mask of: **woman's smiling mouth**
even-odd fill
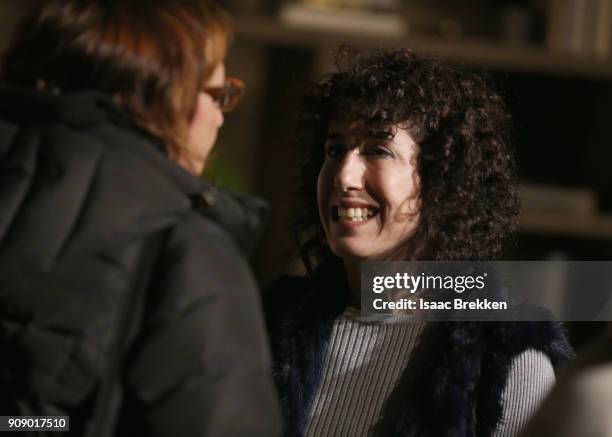
[[[348,206],[333,206],[331,209],[331,215],[334,222],[343,223],[362,223],[367,221],[373,217],[378,213],[377,209],[370,207]]]

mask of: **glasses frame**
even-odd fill
[[[227,77],[223,85],[218,87],[205,87],[202,91],[210,96],[222,112],[230,112],[237,107],[245,91],[245,85],[243,81],[235,77]]]

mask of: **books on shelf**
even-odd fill
[[[392,37],[401,37],[407,33],[408,27],[403,17],[399,13],[376,11],[361,7],[357,8],[343,7],[328,5],[329,2],[319,2],[319,6],[314,2],[290,2],[283,5],[279,11],[279,20],[283,23],[290,26],[318,29],[332,30],[340,32],[387,36]]]

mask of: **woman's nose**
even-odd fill
[[[354,190],[358,190],[363,188],[363,182],[365,167],[364,163],[363,163],[358,149],[353,149],[348,151],[341,160],[337,169],[335,180],[335,186],[343,191]]]

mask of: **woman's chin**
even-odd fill
[[[333,244],[331,247],[332,252],[337,256],[342,259],[346,262],[361,262],[369,260],[372,260],[376,258],[375,253],[372,252],[371,248],[367,247],[367,245],[343,244]]]

